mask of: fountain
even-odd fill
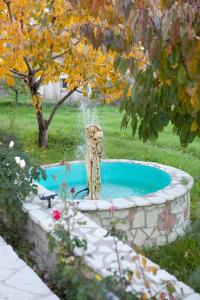
[[[47,176],[47,180],[41,179],[38,185],[40,191],[45,189],[59,193],[61,185],[66,179],[66,185],[75,189],[76,193],[72,200],[70,195],[68,201],[77,201],[79,211],[83,213],[103,227],[107,227],[109,223],[111,207],[115,206],[115,215],[124,222],[119,227],[127,232],[129,244],[141,246],[163,245],[173,241],[179,236],[183,235],[190,220],[190,193],[193,183],[192,177],[188,174],[178,169],[156,163],[120,159],[116,160],[102,160],[102,142],[103,132],[101,128],[93,118],[87,113],[84,106],[83,114],[88,117],[84,124],[86,135],[85,161],[78,161],[70,162],[70,170],[64,165],[56,164],[45,166]]]
[[[102,156],[102,145],[101,140],[103,136],[103,134],[102,129],[98,126],[94,124],[86,126],[87,136],[86,157],[86,163],[88,182],[88,188],[89,192],[88,199],[95,200],[99,200],[100,198],[101,185],[100,168],[100,160]]]

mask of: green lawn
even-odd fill
[[[168,126],[155,143],[148,142],[144,144],[136,138],[132,140],[130,128],[125,131],[120,131],[120,122],[122,117],[117,108],[109,106],[110,107],[98,107],[97,111],[104,133],[104,149],[106,158],[124,158],[148,161],[153,161],[173,166],[184,170],[193,176],[195,180],[195,185],[192,191],[191,212],[192,220],[196,219],[200,206],[200,140],[197,139],[185,149],[181,147],[177,136],[173,135],[171,126]],[[41,164],[57,162],[63,159],[68,160],[77,159],[77,147],[84,142],[84,136],[82,115],[77,108],[65,106],[58,112],[53,121],[49,130],[49,145],[48,149],[39,149],[37,143],[38,135],[36,119],[33,108],[28,103],[20,104],[14,109],[10,101],[6,101],[0,98],[0,128],[14,131],[24,145],[24,148],[36,163]],[[151,250],[145,250],[146,255],[168,270],[182,280],[188,283],[188,278],[195,266],[200,264],[200,244],[191,237],[186,237],[183,239],[175,242],[167,246]],[[51,110],[50,106],[44,107],[45,114],[49,114]]]

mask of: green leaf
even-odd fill
[[[132,133],[132,137],[134,138],[137,128],[137,116],[136,115],[132,115],[131,125]]]
[[[184,85],[186,82],[187,84],[188,78],[187,73],[184,66],[183,65],[179,65],[178,71],[178,75],[177,77],[179,84]]]
[[[127,128],[130,117],[129,114],[125,113],[121,122],[121,128]]]
[[[125,59],[121,58],[119,62],[118,69],[119,67],[119,70],[123,76],[125,74],[128,68],[129,64],[129,60],[127,59]]]
[[[127,101],[126,100],[122,100],[121,104],[120,105],[119,110],[121,113],[124,109],[125,110],[127,103]]]
[[[53,237],[49,234],[48,237],[49,240],[48,245],[50,251],[51,251],[52,253],[55,248],[57,244],[55,238]]]
[[[169,62],[172,66],[176,65],[179,61],[180,57],[180,49],[178,47],[174,47],[172,53],[168,56],[168,60]]]

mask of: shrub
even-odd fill
[[[32,192],[37,193],[36,186],[32,182],[33,179],[38,177],[41,172],[41,168],[31,167],[30,161],[27,155],[23,151],[22,147],[13,135],[7,133],[3,131],[0,131],[0,235],[3,235],[5,239],[12,243],[15,240],[17,244],[26,231],[25,228],[26,223],[25,215],[22,211],[22,206],[23,202],[28,194]]]

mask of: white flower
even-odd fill
[[[26,164],[24,159],[20,160],[20,165],[19,163],[20,167],[20,168],[24,169],[24,168]]]
[[[16,164],[20,165],[21,158],[17,156],[15,158]]]
[[[9,147],[11,150],[14,146],[14,141],[10,141],[9,146]]]

